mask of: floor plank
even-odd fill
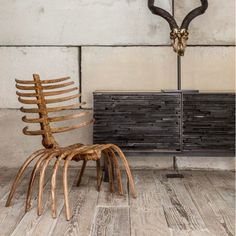
[[[124,171],[122,173],[122,182],[124,191],[124,195],[120,195],[117,190],[113,193],[110,192],[109,187],[109,183],[107,182],[102,182],[101,189],[98,196],[98,206],[103,206],[107,207],[109,206],[124,207],[128,207],[129,203],[129,200],[127,186],[127,180]]]
[[[16,228],[12,234],[12,236],[25,235],[32,235],[37,236],[46,235],[50,235],[54,228],[56,223],[56,220],[51,217],[51,202],[50,195],[51,183],[49,180],[44,189],[44,198],[43,205],[44,211],[42,215],[43,216],[38,216],[36,212],[37,206],[37,201],[36,197],[32,203],[32,209],[26,214],[25,215]],[[59,171],[57,178],[57,208],[59,212],[61,211],[64,205],[63,197],[62,178],[62,171]],[[68,175],[69,189],[69,191],[72,185],[76,174],[76,170],[72,169],[72,170],[68,171]],[[48,170],[49,173],[52,170]]]
[[[185,173],[184,183],[188,191],[196,205],[209,231],[214,235],[221,235],[234,236],[234,209],[230,209],[225,202],[217,192],[214,187],[209,181],[204,174],[204,173],[200,175],[193,172],[189,173]]]
[[[214,186],[216,190],[221,196],[225,201],[228,206],[234,209],[235,207],[235,191],[234,174],[232,177],[233,172],[229,172],[227,173],[220,171],[218,172],[206,172],[205,174],[207,177],[210,183]]]
[[[9,191],[14,178],[18,170],[18,169],[13,168],[1,167],[0,168],[0,201],[3,198],[5,198]]]
[[[169,235],[169,230],[166,221],[161,202],[160,193],[159,189],[155,187],[155,182],[153,176],[153,172],[150,170],[146,171],[134,171],[133,174],[134,180],[138,194],[137,200],[130,197],[130,207],[131,229],[131,235],[134,236],[142,235],[143,236],[152,236],[156,235],[165,236]]]
[[[22,179],[18,187],[12,200],[12,205],[9,207],[5,207],[6,200],[12,183],[13,178],[8,182],[6,182],[8,189],[7,193],[4,198],[1,199],[0,204],[0,235],[3,236],[7,236],[11,234],[17,226],[25,214],[25,204],[27,188],[28,186],[30,173],[32,169],[28,168],[30,169],[27,169],[25,174]],[[13,169],[15,173],[11,173],[13,172],[9,170],[9,172],[13,177],[16,175],[17,169]],[[33,199],[36,196],[34,191],[33,197],[32,195]]]
[[[192,199],[187,190],[182,179],[178,178],[166,178],[165,173],[161,173],[158,171],[154,171],[155,177],[155,181],[158,189],[160,189],[161,197],[161,201],[163,206],[164,212],[168,226],[172,229],[185,231],[188,230],[192,230],[196,231],[201,230],[206,230],[206,226],[194,203],[193,203]]]
[[[97,211],[95,217],[95,219],[93,225],[92,232],[91,236],[130,236],[130,231],[129,212],[129,208],[127,207],[97,207]]]
[[[94,175],[86,170],[84,175],[80,186],[78,187],[74,184],[70,193],[71,207],[73,214],[71,221],[65,221],[64,211],[62,211],[59,216],[52,235],[55,236],[69,235],[78,236],[83,236],[90,235],[96,207],[97,203],[98,193],[96,189],[96,179]]]
[[[190,231],[176,230],[170,229],[171,235],[172,236],[215,236],[213,235],[207,230],[197,230],[199,231],[191,230]]]
[[[36,235],[59,236],[65,235],[76,236],[93,236],[97,235],[120,236],[195,236],[234,236],[235,208],[235,185],[234,172],[220,171],[183,171],[185,178],[181,179],[168,179],[165,177],[166,171],[142,170],[134,170],[133,174],[138,197],[135,199],[130,196],[127,188],[126,179],[123,175],[123,180],[126,193],[123,197],[118,194],[111,194],[107,183],[102,183],[102,188],[99,194],[96,189],[96,170],[86,170],[82,181],[80,187],[75,186],[75,179],[77,170],[72,168],[69,172],[70,199],[73,216],[71,221],[66,221],[64,213],[64,198],[63,194],[61,172],[59,172],[57,180],[58,218],[52,220],[50,208],[50,183],[51,169],[48,169],[45,182],[44,197],[44,212],[42,216],[38,217],[36,212],[38,184],[36,179],[31,209],[26,215],[24,212],[26,193],[31,169],[28,170],[19,187],[13,200],[13,205],[6,209],[5,202],[13,179],[18,169],[0,168],[0,236]]]

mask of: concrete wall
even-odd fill
[[[83,101],[87,101],[86,108],[92,108],[92,92],[96,90],[139,90],[150,91],[164,89],[175,89],[177,85],[176,55],[174,54],[170,45],[168,24],[159,17],[152,15],[148,9],[146,0],[85,0],[19,1],[12,0],[8,1],[0,1],[0,127],[0,148],[4,151],[0,155],[0,165],[18,166],[22,162],[26,155],[40,146],[39,138],[30,137],[24,137],[20,131],[23,125],[20,119],[19,104],[15,95],[14,79],[30,79],[33,73],[40,73],[43,78],[54,78],[69,75],[81,88]],[[182,61],[182,85],[184,89],[195,89],[213,91],[233,91],[235,87],[235,0],[228,0],[223,3],[219,0],[209,0],[209,8],[205,14],[199,17],[191,23],[190,28],[189,46]],[[177,158],[179,167],[188,168],[208,168],[213,161],[218,163],[215,167],[221,169],[234,169],[233,158],[218,157],[214,159],[202,158],[197,161],[195,157]],[[156,4],[175,15],[178,22],[193,8],[199,5],[200,0],[159,0]],[[131,166],[167,168],[172,166],[172,157],[139,156],[130,158]],[[92,143],[92,127],[86,129],[60,136],[61,143],[81,142]]]

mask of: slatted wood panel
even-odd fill
[[[209,93],[199,93],[194,94],[183,94],[183,146],[184,150],[199,151],[234,151],[235,145],[235,95],[229,93],[225,94]]]
[[[180,149],[180,122],[181,100],[181,95],[178,93],[142,93],[126,92],[118,93],[110,92],[102,93],[96,92],[94,95],[94,117],[96,121],[94,125],[94,143],[114,143],[120,146],[125,151],[163,151],[170,150],[175,151]]]
[[[120,146],[124,151],[141,152],[167,152],[171,153],[176,152],[180,154],[185,153],[197,154],[197,153],[214,155],[219,152],[233,154],[235,150],[235,93],[204,93],[190,92],[186,93],[176,92],[170,93],[136,92],[94,92],[94,114],[96,121],[94,127],[94,143],[114,143]]]

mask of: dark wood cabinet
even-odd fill
[[[94,115],[95,119],[94,130],[94,143],[114,143],[118,145],[126,152],[151,152],[180,153],[191,152],[212,153],[221,152],[234,154],[235,146],[235,94],[231,93],[204,93],[190,92],[186,93],[182,92],[94,92]]]

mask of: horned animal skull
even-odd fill
[[[172,45],[174,50],[179,56],[183,56],[187,45],[188,35],[189,35],[188,30],[189,25],[192,20],[198,16],[205,13],[205,12],[208,7],[208,0],[200,0],[201,2],[201,6],[196,8],[188,13],[184,19],[181,25],[181,27],[179,27],[174,18],[171,14],[163,9],[160,8],[155,6],[154,5],[155,0],[148,0],[148,6],[151,11],[153,14],[158,15],[165,19],[169,24],[171,30],[170,34],[170,38],[172,42]]]

